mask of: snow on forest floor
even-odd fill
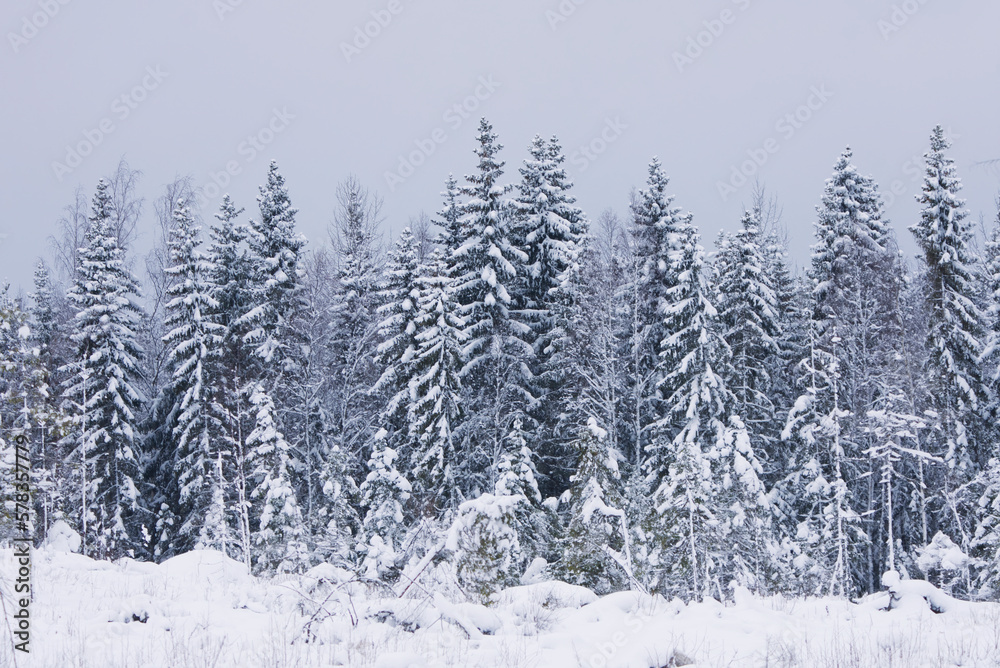
[[[713,601],[686,605],[628,591],[599,598],[585,589],[554,581],[506,590],[488,607],[411,590],[403,600],[384,587],[344,581],[348,573],[323,565],[304,576],[261,579],[248,575],[242,565],[214,552],[190,552],[159,565],[123,560],[119,563],[97,562],[80,555],[43,549],[33,553],[32,655],[13,652],[10,642],[0,643],[0,666],[71,668],[123,668],[167,666],[181,668],[350,666],[354,668],[430,668],[441,666],[571,668],[647,668],[683,664],[689,656],[695,666],[778,666],[843,667],[1000,666],[1000,604],[960,604],[936,615],[923,605],[908,605],[890,612],[879,610],[876,598],[860,605],[834,599],[795,600],[741,595],[727,606]],[[0,587],[9,611],[15,563],[11,550],[0,550]]]

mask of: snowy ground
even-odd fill
[[[570,668],[646,668],[673,665],[671,657],[691,657],[695,666],[901,666],[1000,666],[1000,604],[951,605],[945,614],[934,614],[921,601],[890,612],[878,610],[876,601],[860,605],[832,599],[809,600],[759,599],[746,595],[725,606],[715,602],[687,605],[628,592],[597,598],[591,592],[561,583],[546,583],[506,590],[490,608],[411,591],[401,600],[386,589],[343,581],[347,573],[323,566],[303,577],[262,580],[247,575],[241,565],[211,551],[187,554],[158,565],[129,561],[113,564],[46,549],[34,552],[32,656],[16,655],[5,641],[0,648],[0,666],[124,668],[166,666],[185,668],[325,666],[396,668],[448,666]],[[14,559],[11,550],[0,551],[0,588],[9,606]]]

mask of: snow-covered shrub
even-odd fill
[[[560,576],[570,583],[587,587],[601,594],[628,588],[632,567],[618,464],[622,456],[608,444],[606,431],[598,425],[594,418],[590,418],[586,427],[581,430],[577,444],[579,459],[577,471],[571,480],[573,486],[564,496],[568,506]]]
[[[520,574],[521,548],[515,526],[518,507],[525,502],[524,497],[517,495],[500,496],[485,494],[476,499],[465,502],[458,508],[458,515],[448,534],[446,546],[453,554],[453,561],[459,581],[463,587],[479,596],[485,602],[495,591],[517,583]]]
[[[969,556],[945,534],[939,531],[932,539],[930,543],[916,551],[915,562],[917,567],[929,581],[934,582],[945,591],[951,594],[958,583],[968,574],[968,568],[974,564]]]
[[[377,438],[376,446],[369,461],[369,474],[360,489],[363,504],[367,509],[363,524],[365,543],[358,548],[365,553],[363,568],[367,577],[376,578],[391,576],[400,562],[396,550],[405,531],[403,524],[403,505],[410,496],[411,485],[396,468],[397,452],[385,444],[385,430],[381,430]]]
[[[882,583],[890,593],[889,610],[901,609],[910,610],[923,608],[928,605],[932,611],[939,613],[953,611],[962,607],[963,602],[957,600],[939,589],[929,582],[922,580],[903,580],[897,571],[889,571],[882,575]]]

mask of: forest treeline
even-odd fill
[[[515,177],[505,172],[497,136],[484,119],[476,136],[477,165],[462,181],[448,177],[437,217],[414,219],[389,248],[381,247],[381,200],[352,177],[340,185],[328,244],[312,248],[296,230],[296,210],[278,166],[272,162],[252,213],[225,196],[217,212],[195,212],[190,179],[172,183],[154,207],[162,238],[144,259],[129,255],[141,211],[134,171],[125,166],[71,206],[26,299],[6,293],[0,306],[0,473],[9,517],[14,513],[13,438],[24,435],[32,445],[34,529],[38,541],[60,519],[81,534],[85,555],[161,560],[194,549],[218,549],[261,573],[300,572],[324,561],[391,583],[416,569],[449,568],[459,586],[482,595],[523,578],[551,576],[604,592],[632,588],[688,599],[731,596],[734,584],[761,593],[857,595],[876,590],[887,569],[926,578],[964,597],[996,599],[1000,588],[1000,218],[981,244],[959,193],[961,184],[942,128],[932,131],[917,220],[907,221],[920,253],[910,262],[900,252],[875,180],[858,172],[849,149],[839,156],[818,204],[812,258],[800,276],[788,264],[777,201],[760,190],[732,233],[721,233],[707,254],[692,215],[675,203],[663,165],[653,158],[645,185],[633,192],[626,221],[608,210],[592,222],[576,204],[559,140],[535,137]]]

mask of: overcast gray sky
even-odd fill
[[[1000,124],[997,120],[1000,6],[995,0],[761,0],[661,1],[561,0],[376,0],[356,2],[237,0],[4,0],[0,14],[5,39],[0,48],[0,149],[0,275],[27,287],[35,258],[47,252],[45,241],[79,184],[91,193],[98,178],[112,171],[122,156],[144,173],[141,190],[148,199],[140,246],[153,239],[153,200],[176,175],[191,174],[205,190],[209,214],[218,205],[217,180],[251,213],[270,158],[278,159],[299,214],[300,229],[315,245],[324,242],[335,201],[335,185],[351,173],[384,196],[388,233],[396,233],[411,215],[438,210],[444,177],[472,170],[476,118],[485,114],[499,133],[511,182],[534,134],[557,135],[563,141],[579,201],[593,219],[607,206],[625,212],[630,187],[642,185],[650,156],[658,155],[668,171],[677,204],[694,212],[708,247],[720,228],[735,226],[752,190],[733,170],[755,173],[782,202],[795,262],[806,260],[816,205],[838,154],[850,143],[861,172],[875,175],[890,200],[889,215],[910,250],[908,227],[917,216],[918,162],[934,123],[949,127],[972,214],[993,217],[1000,172],[973,163],[1000,157]]]

